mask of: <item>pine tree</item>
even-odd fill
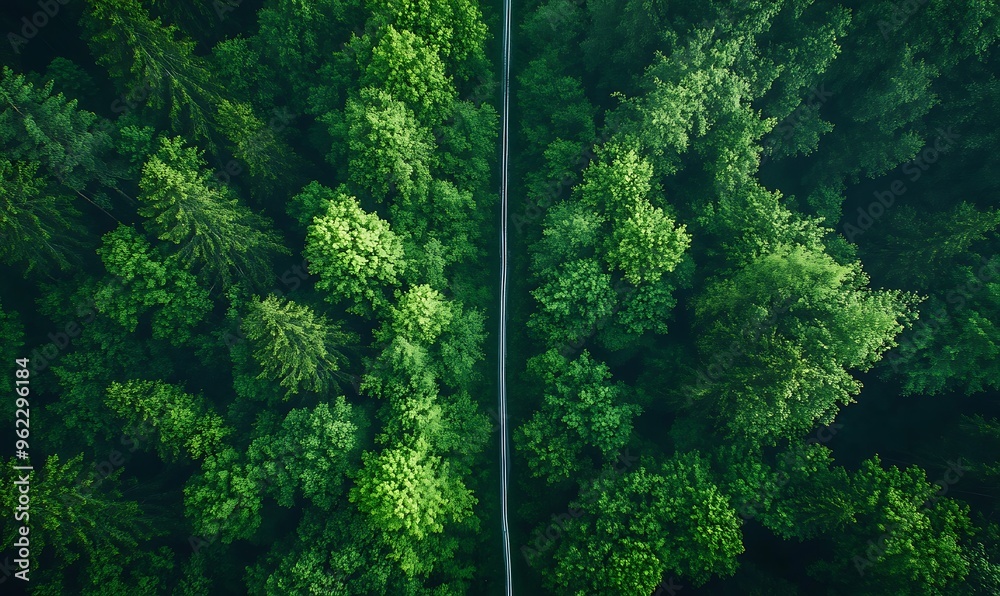
[[[265,298],[252,301],[242,323],[243,331],[253,347],[253,355],[263,370],[257,378],[276,381],[286,389],[286,399],[301,391],[323,393],[337,385],[335,378],[346,362],[339,350],[350,338],[323,316],[315,313],[310,307],[270,295]]]
[[[158,150],[144,165],[140,182],[140,215],[147,218],[146,227],[160,239],[177,245],[176,254],[184,265],[214,282],[220,282],[226,287],[244,279],[251,284],[264,285],[273,275],[269,261],[272,254],[288,254],[267,219],[253,213],[239,202],[228,188],[213,184],[200,153],[192,147],[185,147],[180,137],[162,139]]]

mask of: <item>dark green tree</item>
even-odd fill
[[[253,354],[262,370],[258,378],[276,381],[286,389],[286,398],[304,390],[322,393],[337,385],[335,380],[346,361],[339,350],[351,339],[334,324],[308,307],[270,294],[265,298],[252,301],[242,325],[245,335],[254,347]]]
[[[269,261],[273,254],[288,254],[268,220],[240,204],[230,189],[213,184],[200,154],[195,148],[185,146],[181,137],[162,138],[158,151],[144,165],[140,182],[140,215],[147,217],[146,227],[159,238],[177,246],[176,255],[184,265],[212,281],[228,286],[242,280],[264,286],[273,275]]]

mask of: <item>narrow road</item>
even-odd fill
[[[508,187],[509,81],[510,46],[511,34],[511,0],[504,0],[503,11],[503,39],[502,44],[503,54],[501,78],[501,91],[502,95],[501,118],[500,201],[501,209],[500,250],[500,291],[498,365],[498,403],[500,463],[501,517],[505,575],[505,595],[512,596],[512,565],[507,504],[509,468],[509,430],[507,426],[506,355],[508,247],[507,236]]]

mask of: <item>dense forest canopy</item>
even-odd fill
[[[513,4],[508,229],[499,230],[503,4],[455,0],[217,0],[212,2],[16,0],[3,9],[0,78],[0,331],[8,443],[2,455],[0,590],[41,594],[493,594],[505,591],[499,516],[510,507],[514,594],[1000,594],[1000,188],[994,175],[1000,138],[1000,4],[992,1],[664,0],[547,0]],[[512,483],[506,504],[500,500],[497,328],[505,324]],[[510,240],[508,319],[498,316],[499,234]]]

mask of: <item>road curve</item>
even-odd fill
[[[504,0],[503,9],[503,33],[502,46],[503,54],[501,78],[501,113],[500,202],[501,209],[500,242],[500,266],[498,354],[498,405],[500,462],[501,518],[505,577],[505,595],[512,596],[512,559],[511,554],[507,504],[509,471],[510,467],[509,430],[507,426],[506,355],[508,246],[507,229],[508,195],[509,76],[511,27],[511,0]]]

